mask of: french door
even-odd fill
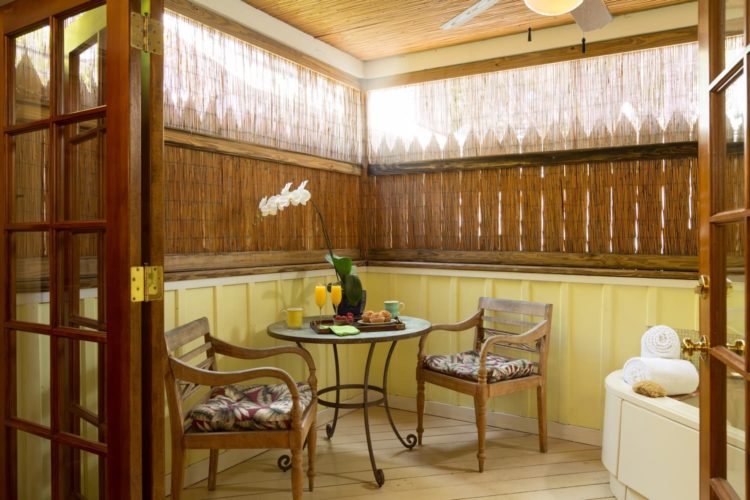
[[[700,433],[700,498],[750,498],[749,463],[747,450],[748,412],[750,397],[750,357],[743,347],[747,340],[750,297],[746,292],[749,267],[748,244],[750,233],[750,176],[748,166],[748,78],[750,47],[747,42],[749,0],[699,0],[699,35],[701,126],[699,154],[700,172],[700,272],[702,276],[701,331],[707,338],[707,354],[701,364]]]
[[[152,264],[160,264],[159,234],[152,237],[151,194],[161,195],[159,179],[152,183],[151,156],[159,157],[161,132],[161,90],[153,94],[140,78],[150,76],[152,59],[131,46],[131,12],[141,14],[141,1],[17,0],[0,8],[0,31],[2,35],[0,94],[0,173],[2,241],[0,245],[0,397],[4,403],[0,412],[0,498],[17,499],[119,498],[136,499],[150,494],[163,465],[154,457],[160,447],[150,434],[154,420],[159,431],[161,377],[153,372],[155,337],[161,330],[160,304],[145,307],[130,300],[130,268],[149,258]],[[154,135],[142,115],[149,116],[152,109],[157,110]],[[156,78],[161,74],[160,58]]]

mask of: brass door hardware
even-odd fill
[[[727,349],[739,355],[740,356],[744,356],[745,352],[745,341],[741,339],[737,339],[734,344],[727,344]]]
[[[131,302],[148,302],[163,299],[163,268],[160,266],[137,266],[130,269],[131,281]]]
[[[689,357],[693,355],[695,352],[706,353],[710,346],[707,339],[705,335],[700,337],[699,341],[696,344],[692,339],[688,338],[683,338],[681,349],[683,353]]]
[[[703,298],[707,298],[710,287],[710,280],[709,276],[705,275],[700,275],[698,280],[698,284],[694,288],[695,293],[700,295],[702,299]]]

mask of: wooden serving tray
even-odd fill
[[[394,331],[406,329],[406,325],[397,318],[394,323],[384,324],[372,323],[374,324],[363,324],[356,322],[352,325],[362,332]],[[325,319],[323,320],[316,320],[310,321],[310,328],[318,334],[327,334],[336,335],[328,329],[320,329],[320,325],[330,326],[334,325],[334,321],[331,319]]]

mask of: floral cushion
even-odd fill
[[[232,385],[213,388],[207,400],[193,408],[188,414],[184,423],[186,431],[205,432],[267,430],[291,429],[291,419],[292,399],[288,388],[284,383],[276,385],[254,385],[247,387],[240,387]],[[303,412],[311,404],[312,394],[309,385],[297,382]]]
[[[437,355],[425,356],[424,367],[433,371],[472,381],[478,381],[478,376],[480,360],[480,354],[476,351],[469,351],[456,354],[446,355]],[[532,375],[537,373],[537,363],[532,360],[508,358],[491,353],[488,353],[486,360],[487,374],[487,381],[490,383]]]

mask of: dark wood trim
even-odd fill
[[[164,140],[167,145],[173,145],[191,149],[247,158],[271,161],[284,164],[337,172],[353,175],[360,175],[361,167],[356,164],[322,157],[309,154],[278,149],[224,138],[193,133],[171,128],[164,130]]]
[[[167,371],[167,356],[164,340],[164,300],[145,303],[143,321],[143,395],[143,447],[144,497],[158,499],[165,498],[165,466],[166,434],[164,409],[166,405],[164,383]],[[151,265],[164,266],[165,226],[164,192],[165,186],[164,153],[163,86],[163,56],[151,54],[148,60],[148,74],[144,75],[143,87],[144,91],[141,114],[143,131],[143,209],[144,217],[142,249],[144,260]],[[163,20],[163,0],[151,0],[143,3],[150,8],[151,19]]]
[[[610,161],[624,161],[689,157],[696,157],[698,149],[696,141],[672,143],[558,151],[533,152],[529,153],[454,159],[417,161],[392,164],[373,164],[369,166],[368,173],[373,176],[384,175],[443,172],[447,171],[498,168],[567,164]]]
[[[14,355],[11,348],[11,330],[5,327],[10,315],[9,289],[11,276],[9,271],[10,239],[5,228],[11,212],[10,202],[12,198],[7,178],[10,174],[10,155],[7,149],[7,137],[3,133],[0,137],[0,215],[0,274],[0,336],[0,364],[6,365],[0,368],[0,496],[11,498],[14,492],[16,479],[13,469],[17,458],[13,452],[15,445],[11,429],[5,425],[11,413],[11,400],[15,398],[10,387],[13,380],[9,359]],[[5,129],[9,122],[8,102],[10,98],[6,87],[9,77],[12,58],[8,57],[13,44],[5,36],[6,31],[7,15],[4,9],[0,9],[0,68],[2,72],[0,79],[0,129]]]
[[[130,302],[128,268],[141,264],[141,121],[140,117],[141,73],[141,52],[130,47],[130,13],[141,11],[140,0],[120,0],[107,3],[107,57],[106,68],[107,98],[106,139],[107,163],[105,187],[107,231],[105,237],[106,253],[105,266],[106,316],[109,327],[106,354],[106,405],[108,446],[116,452],[110,454],[106,463],[107,496],[114,500],[138,499],[142,497],[142,484],[141,361],[141,306]]]
[[[383,261],[368,260],[367,266],[376,266],[421,269],[431,269],[461,271],[499,272],[537,274],[552,274],[574,276],[589,276],[612,277],[689,280],[693,281],[697,279],[697,273],[688,271],[664,271],[629,269],[588,268],[584,267],[540,266],[505,265],[499,264],[470,264],[443,262]]]
[[[369,240],[366,221],[368,218],[367,202],[363,201],[369,199],[370,184],[367,179],[369,174],[369,138],[367,104],[366,93],[362,92],[360,96],[360,100],[362,109],[362,147],[361,170],[359,187],[360,191],[359,197],[360,201],[359,208],[359,238],[360,254],[362,258],[367,259]]]
[[[176,273],[186,273],[234,269],[281,267],[309,264],[321,264],[323,268],[331,266],[324,261],[327,250],[322,249],[309,251],[275,251],[253,252],[241,252],[221,254],[165,255],[165,272],[172,276]],[[333,249],[337,255],[351,257],[354,261],[361,258],[359,249]]]
[[[295,264],[238,268],[227,268],[207,270],[179,271],[173,271],[165,272],[165,280],[168,282],[174,282],[192,280],[212,279],[241,276],[248,276],[290,272],[299,272],[325,269],[330,270],[330,275],[334,274],[332,267],[326,263],[311,263],[309,264]],[[355,260],[354,264],[361,267],[365,265],[365,261]]]
[[[23,29],[32,25],[40,25],[50,17],[56,15],[78,8],[87,3],[86,0],[51,0],[31,2],[31,1],[17,0],[0,7],[0,15],[6,19],[3,28],[4,33],[10,34]]]
[[[429,69],[385,77],[362,80],[362,90],[369,90],[465,76],[538,65],[600,56],[624,52],[697,41],[697,27],[689,27],[672,30],[631,36],[598,42],[587,43],[585,54],[581,53],[580,46],[576,45],[529,53],[518,54],[480,61]]]
[[[462,264],[485,264],[515,266],[539,266],[566,267],[582,269],[594,269],[657,271],[675,271],[693,273],[697,272],[698,256],[638,255],[592,254],[579,254],[552,252],[505,252],[483,251],[449,251],[422,249],[370,249],[368,263],[373,264],[378,261],[424,262]]]
[[[187,0],[166,0],[165,5],[166,9],[176,12],[231,35],[255,46],[299,64],[330,78],[357,89],[361,87],[360,80],[356,77],[316,59],[300,51],[290,47],[215,13],[191,3]]]

